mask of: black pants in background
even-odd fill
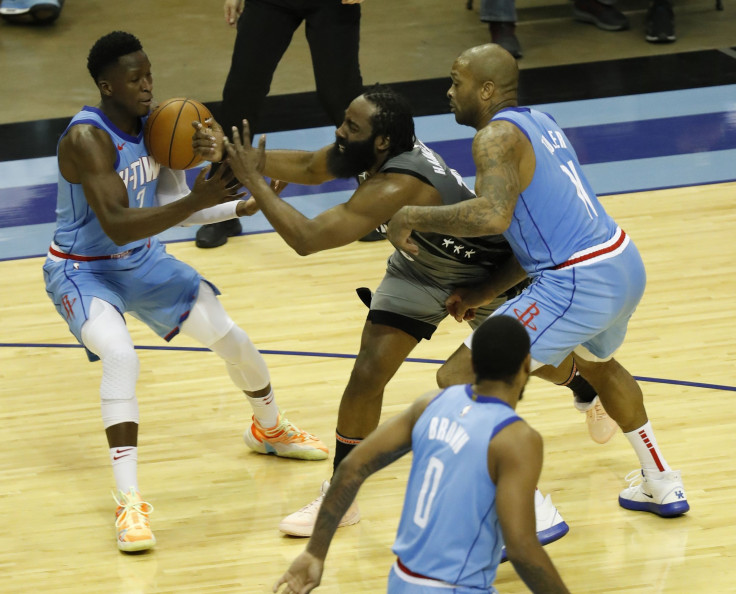
[[[304,20],[310,50],[318,97],[325,111],[337,127],[342,122],[345,110],[351,101],[363,91],[359,62],[360,16],[360,4],[342,5],[339,0],[246,0],[243,11],[237,23],[237,32],[230,69],[224,88],[219,122],[230,137],[232,125],[240,129],[243,118],[249,120],[251,133],[259,132],[259,118],[264,101],[269,92],[274,71],[291,41],[293,34]]]

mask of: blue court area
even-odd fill
[[[710,87],[538,105],[534,106],[551,114],[563,128],[575,147],[586,174],[599,195],[630,193],[647,190],[708,184],[736,180],[736,84]],[[56,192],[56,166],[54,156],[0,162],[0,261],[45,255],[54,229]],[[474,171],[471,154],[472,129],[458,125],[451,114],[416,117],[417,137],[439,152],[472,186]],[[336,180],[319,186],[289,186],[282,196],[307,216],[314,216],[323,210],[348,198],[356,182]],[[335,140],[331,126],[267,134],[267,147],[309,150],[318,148]],[[242,219],[245,233],[271,232],[271,227],[261,214]],[[162,235],[164,241],[190,241],[197,228],[173,228]],[[188,173],[190,181],[198,173],[194,169]]]
[[[535,105],[555,118],[569,137],[594,188],[599,195],[628,194],[650,190],[705,185],[736,180],[736,84],[711,87]],[[56,194],[56,162],[54,156],[0,162],[0,261],[37,257],[45,254],[54,230]],[[474,179],[471,145],[474,130],[457,124],[451,114],[416,117],[417,137],[440,153],[464,178],[472,188]],[[336,180],[319,186],[288,185],[282,196],[307,216],[314,216],[323,210],[348,199],[357,184],[352,180]],[[334,141],[334,127],[320,127],[267,134],[267,148],[313,150]],[[274,232],[267,220],[260,213],[242,220],[245,234]],[[730,391],[736,391],[734,386],[639,376],[642,381],[684,385]],[[161,237],[167,242],[192,241],[197,227],[179,227],[166,231]],[[264,354],[284,354],[296,356],[354,358],[353,354],[324,352],[280,351],[263,350]],[[4,346],[24,346],[58,348],[82,348],[70,340],[70,344],[0,344]],[[189,347],[138,345],[139,350],[207,350]],[[442,361],[408,358],[412,361],[436,364]],[[199,170],[192,170],[186,173],[191,183]]]

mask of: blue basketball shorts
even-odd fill
[[[201,276],[194,268],[166,253],[164,246],[156,240],[152,240],[150,247],[132,261],[126,259],[85,262],[47,257],[43,269],[47,292],[58,312],[66,321],[71,332],[82,345],[81,328],[88,318],[91,300],[96,297],[111,304],[122,314],[129,313],[146,324],[161,337],[169,341],[179,332],[180,326],[187,317],[198,295]],[[219,294],[218,290],[213,286],[214,293]]]
[[[642,259],[634,243],[630,241],[625,249],[616,256],[585,265],[578,265],[558,270],[542,271],[521,294],[499,307],[492,315],[507,315],[517,318],[526,328],[530,336],[532,357],[537,362],[557,367],[580,344],[599,359],[609,359],[624,341],[628,323],[643,295],[646,283],[646,274]],[[470,338],[465,342],[470,347]]]

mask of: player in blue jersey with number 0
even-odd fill
[[[307,594],[320,583],[325,557],[340,519],[350,505],[364,479],[412,450],[413,458],[401,517],[393,550],[397,557],[388,579],[389,594],[417,594],[448,591],[460,594],[496,593],[493,584],[505,541],[509,560],[532,592],[550,594],[568,592],[561,578],[535,535],[534,492],[542,467],[542,437],[514,412],[525,388],[531,367],[530,340],[521,323],[509,316],[494,316],[482,324],[473,335],[472,363],[475,375],[474,384],[458,385],[424,395],[401,414],[381,425],[348,455],[337,470],[319,512],[313,534],[305,550],[273,587],[274,593],[285,583],[284,594]]]
[[[545,366],[577,368],[595,389],[606,411],[617,422],[638,455],[641,466],[627,477],[630,485],[619,494],[619,504],[626,509],[651,512],[667,518],[690,510],[679,471],[671,470],[657,443],[643,403],[643,394],[636,380],[612,357],[624,340],[628,323],[644,292],[646,277],[643,262],[632,240],[605,211],[586,178],[570,141],[550,115],[517,105],[518,67],[512,56],[498,45],[488,44],[467,50],[454,61],[448,97],[457,122],[477,129],[472,148],[477,174],[475,199],[436,208],[405,206],[392,218],[387,234],[394,245],[410,254],[417,251],[411,231],[450,233],[468,237],[501,232],[532,281],[520,295],[498,308],[494,315],[508,314],[522,321],[530,336],[534,371]],[[447,366],[470,373],[470,339],[454,353]],[[482,296],[466,294],[464,307],[474,307],[483,302]]]

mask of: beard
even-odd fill
[[[371,136],[369,139],[362,141],[344,142],[337,139],[327,154],[327,167],[329,172],[337,178],[348,178],[355,177],[361,173],[369,169],[374,165],[376,158],[374,150],[374,141],[375,137]],[[344,150],[340,150],[341,146]]]

